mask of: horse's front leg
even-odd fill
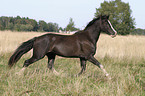
[[[85,73],[86,67],[86,59],[82,58],[80,58],[81,71],[78,75],[81,75],[84,71]]]
[[[59,75],[59,74],[54,68],[55,55],[50,54],[52,55],[49,54],[47,55],[48,59],[48,69],[52,71],[54,74]]]
[[[93,63],[95,65],[97,65],[101,70],[102,68],[102,70],[106,76],[106,78],[107,76],[110,80],[111,78],[104,68],[102,64],[101,64],[92,56],[87,60]]]

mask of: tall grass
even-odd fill
[[[101,34],[99,41],[97,46],[98,46],[96,57],[104,66],[107,72],[111,75],[112,79],[108,80],[100,69],[96,66],[88,62],[87,63],[87,68],[86,73],[78,77],[76,76],[80,71],[80,67],[79,60],[77,59],[56,58],[55,65],[56,70],[61,74],[58,76],[47,70],[47,57],[35,63],[28,67],[22,75],[16,75],[15,73],[19,71],[22,68],[23,62],[31,56],[31,53],[24,55],[16,65],[11,69],[7,69],[7,63],[10,56],[20,43],[25,41],[29,39],[42,34],[38,32],[29,32],[31,33],[23,32],[22,33],[16,32],[10,32],[4,31],[6,32],[0,32],[0,94],[3,96],[61,96],[125,96],[145,96],[145,36],[118,36],[113,39],[107,35]]]

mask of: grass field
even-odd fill
[[[79,59],[61,58],[57,57],[55,63],[55,68],[61,75],[56,75],[51,72],[47,71],[47,57],[35,63],[28,67],[22,75],[16,75],[15,73],[19,71],[22,67],[25,60],[31,57],[31,51],[22,57],[18,63],[10,70],[7,65],[9,58],[17,47],[23,42],[33,37],[38,36],[45,33],[33,32],[16,32],[4,31],[0,33],[0,96],[145,96],[145,36],[118,36],[115,38],[111,38],[110,36],[102,34],[101,35],[97,45],[98,46],[97,51],[95,56],[105,68],[112,78],[111,80],[108,80],[100,69],[96,66],[88,62],[87,63],[87,68],[86,73],[78,77],[76,75],[80,72],[81,68],[80,69]]]

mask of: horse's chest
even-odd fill
[[[80,45],[82,54],[87,55],[94,54],[96,50],[96,46],[95,46],[91,43],[87,43],[89,42],[85,43],[84,43]]]

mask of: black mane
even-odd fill
[[[93,25],[95,21],[101,19],[99,18],[104,19],[108,19],[110,17],[106,15],[101,16],[103,15],[99,15],[98,18],[94,18],[93,20],[88,23],[88,24],[85,28],[85,29],[88,28],[88,27]]]
[[[87,26],[86,25],[85,29],[92,25],[92,23],[93,25],[95,21],[100,19],[100,17],[96,18],[93,19],[93,20],[89,22]]]

